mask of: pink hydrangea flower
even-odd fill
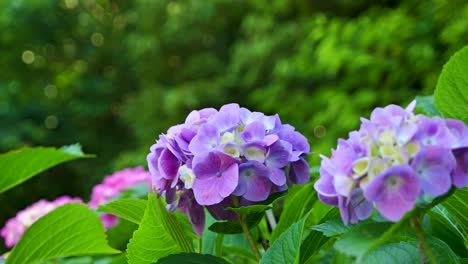
[[[92,209],[96,209],[100,205],[104,204],[117,197],[121,192],[139,184],[145,183],[149,184],[151,181],[151,177],[149,173],[142,167],[138,167],[134,168],[128,168],[118,171],[111,175],[105,177],[102,183],[95,186],[93,188],[89,205]],[[116,225],[118,220],[115,216],[108,214],[101,215],[101,219],[106,229],[110,228]]]
[[[53,201],[50,201],[42,199],[31,205],[25,209],[17,213],[15,217],[8,220],[5,226],[1,229],[0,234],[5,240],[5,245],[10,248],[14,246],[21,238],[26,230],[35,222],[40,218],[58,207],[67,203],[82,202],[81,198],[74,198],[67,196],[62,196]]]

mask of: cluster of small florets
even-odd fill
[[[338,206],[344,223],[354,223],[368,218],[372,213],[374,205],[383,216],[392,221],[399,221],[404,214],[412,209],[416,202],[427,197],[437,197],[445,194],[454,186],[460,188],[468,185],[468,129],[464,123],[456,120],[413,114],[414,102],[406,109],[394,105],[390,105],[384,108],[378,108],[373,111],[369,120],[363,119],[359,130],[351,132],[347,140],[340,139],[336,150],[332,150],[332,155],[330,159],[323,156],[320,171],[320,179],[315,183],[315,187],[322,202],[334,206]]]
[[[67,203],[82,202],[81,198],[72,198],[68,196],[62,196],[53,201],[44,200],[40,200],[21,211],[17,213],[16,217],[9,219],[4,227],[0,230],[0,234],[4,239],[6,247],[13,247],[20,239],[26,230],[36,221],[40,218],[56,208]]]
[[[289,125],[281,123],[278,115],[268,116],[258,112],[252,112],[233,103],[222,107],[219,111],[209,108],[190,112],[184,123],[171,127],[165,135],[160,135],[159,139],[151,148],[147,158],[154,186],[159,194],[165,195],[169,210],[178,209],[188,215],[196,232],[201,235],[204,224],[204,209],[204,205],[216,219],[233,219],[236,215],[224,210],[224,206],[232,206],[232,196],[237,197],[241,204],[251,204],[265,200],[272,193],[286,190],[288,185],[306,183],[309,179],[309,166],[303,157],[309,153],[309,145],[306,138]]]
[[[142,167],[137,167],[135,168],[127,168],[105,177],[102,183],[94,186],[92,191],[91,198],[88,204],[92,209],[96,209],[100,205],[106,204],[113,199],[117,198],[123,191],[139,184],[144,184],[148,185],[148,191],[151,180],[151,175]],[[101,219],[106,229],[108,229],[116,225],[118,220],[116,216],[109,214],[102,214]]]

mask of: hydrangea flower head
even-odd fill
[[[82,202],[81,198],[72,198],[68,196],[62,196],[53,201],[50,201],[42,199],[31,205],[25,209],[17,213],[15,217],[8,220],[3,228],[1,229],[0,234],[4,239],[6,246],[10,248],[14,246],[21,238],[26,230],[35,222],[40,218],[58,207],[67,203]]]
[[[142,167],[137,167],[135,168],[128,168],[118,171],[111,175],[104,178],[103,182],[94,186],[92,191],[91,198],[88,204],[92,209],[96,209],[100,205],[104,204],[119,196],[121,192],[139,184],[149,184],[151,180],[150,174]],[[118,218],[110,214],[104,214],[100,216],[103,222],[106,229],[113,227],[117,224]]]
[[[468,186],[468,128],[462,121],[413,114],[414,101],[405,109],[395,105],[390,105],[384,108],[377,108],[373,111],[369,120],[363,119],[359,130],[351,132],[348,139],[339,139],[337,148],[333,150],[330,158],[322,156],[319,180],[315,184],[315,188],[321,201],[332,206],[338,206],[344,223],[354,223],[368,218],[372,213],[374,205],[383,216],[392,221],[399,221],[405,213],[411,210],[422,196],[436,197],[446,194],[453,185],[459,188]]]
[[[200,235],[204,225],[204,205],[216,219],[232,220],[236,216],[223,208],[232,205],[232,196],[237,197],[241,204],[247,205],[266,200],[272,193],[284,190],[292,184],[303,184],[309,180],[309,167],[305,159],[310,150],[307,139],[290,125],[282,124],[278,115],[268,116],[258,112],[253,112],[236,104],[223,105],[219,110],[208,108],[191,112],[183,124],[171,127],[166,134],[160,135],[158,140],[150,149],[147,160],[152,177],[152,183],[158,193],[166,198],[169,210],[178,209],[188,215],[196,232]]]

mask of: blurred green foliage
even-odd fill
[[[149,146],[170,126],[182,122],[190,110],[206,107],[218,107],[225,103],[236,102],[248,108],[270,114],[279,113],[283,121],[291,124],[308,137],[314,152],[328,154],[338,138],[357,128],[360,116],[368,117],[372,108],[392,103],[407,104],[417,95],[431,94],[442,66],[451,54],[468,43],[468,2],[460,0],[382,0],[378,1],[364,0],[254,0],[248,1],[228,0],[192,1],[142,0],[17,0],[0,2],[0,148],[1,152],[26,145],[50,145],[57,146],[80,142],[87,153],[97,154],[98,158],[92,161],[82,161],[57,168],[0,197],[1,223],[21,208],[42,197],[51,199],[63,193],[88,197],[92,186],[114,170],[127,166],[144,165]],[[318,155],[314,154],[310,160],[315,166],[318,162]]]

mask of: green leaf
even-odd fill
[[[402,242],[398,243],[395,243],[383,245],[373,250],[366,255],[363,259],[362,264],[373,264],[377,263],[382,264],[408,263],[421,263],[421,262],[416,244],[413,242]]]
[[[158,260],[169,255],[182,252],[192,252],[194,251],[192,242],[183,231],[181,224],[177,221],[176,217],[168,212],[161,200],[156,198],[153,194],[149,194],[147,206],[145,210],[144,215],[138,228],[127,246],[127,256],[129,264],[138,263],[154,263]]]
[[[457,224],[460,228],[464,238],[466,238],[468,233],[468,188],[462,188],[464,189],[459,189],[455,191],[455,193],[450,196],[447,200],[442,203],[442,206],[447,209],[451,216],[456,220]]]
[[[272,208],[271,204],[272,205],[276,203],[280,200],[284,198],[287,193],[287,191],[283,191],[285,192],[276,192],[269,196],[267,200],[260,202],[257,204],[248,206],[234,207],[227,207],[226,210],[234,211],[238,214],[251,214],[262,213],[271,208]]]
[[[317,200],[317,195],[313,187],[313,183],[309,183],[301,186],[295,186],[295,188],[299,188],[299,190],[291,195],[286,197],[284,208],[278,223],[274,230],[273,230],[270,238],[270,242],[273,243],[287,228],[300,219],[309,212],[313,205]]]
[[[415,112],[419,112],[429,116],[434,116],[439,115],[434,103],[434,96],[430,95],[431,96],[416,96],[416,100],[417,104],[416,105]]]
[[[353,227],[339,239],[335,242],[335,249],[345,254],[359,258],[365,254],[374,244],[375,240],[383,234],[393,224],[386,222],[378,222],[376,223],[371,223],[358,225]]]
[[[112,201],[104,205],[99,206],[97,210],[101,212],[112,214],[120,218],[130,221],[134,223],[139,224],[144,214],[146,207],[147,201],[141,199],[133,198],[124,198]]]
[[[468,120],[468,46],[466,46],[454,54],[444,66],[442,72],[439,77],[434,96],[435,98],[435,104],[438,110],[447,117],[463,120],[466,124]]]
[[[421,263],[420,253],[419,253],[416,242],[401,242],[397,243],[385,244],[369,252],[362,260],[362,264],[372,264],[376,263],[383,264],[406,263]],[[449,246],[442,241],[433,237],[429,237],[427,240],[437,262],[437,263],[452,264],[456,264],[460,263],[459,258],[451,249]]]
[[[77,203],[71,203],[62,206],[44,216],[34,223],[25,233],[20,241],[12,250],[7,260],[6,264],[30,264],[59,257],[104,254],[115,254],[120,252],[107,245],[107,243],[102,223],[99,217],[85,205]]]
[[[233,221],[222,221],[216,222],[209,226],[209,230],[217,233],[224,234],[235,234],[242,233],[243,231],[239,220],[235,220]],[[263,211],[258,213],[248,214],[246,219],[248,228],[252,228],[258,225],[264,215]]]
[[[430,234],[437,237],[442,240],[449,245],[452,250],[457,254],[461,256],[468,256],[467,244],[467,240],[465,235],[462,231],[459,225],[456,221],[450,214],[442,205],[438,205],[428,212],[427,223],[427,229]]]
[[[210,255],[205,254],[189,253],[183,253],[181,254],[171,255],[161,259],[156,263],[159,264],[208,264],[206,263],[215,264],[230,264],[221,258]]]
[[[312,230],[315,230],[320,232],[324,234],[325,236],[330,237],[342,234],[349,230],[351,226],[346,226],[343,224],[341,219],[335,218],[324,223],[317,225],[311,227]]]
[[[307,236],[304,240],[301,245],[300,253],[300,263],[305,263],[311,261],[312,263],[316,263],[313,260],[313,256],[319,252],[320,248],[326,244],[331,239],[320,232],[313,229]],[[334,207],[318,222],[321,223],[327,222],[333,219],[339,218],[339,212],[338,208]],[[312,211],[311,214],[312,216]]]
[[[298,263],[300,256],[300,248],[305,227],[304,226],[309,214],[306,214],[302,219],[292,225],[281,234],[280,236],[272,245],[263,256],[259,264],[276,263]]]
[[[0,155],[0,170],[2,173],[0,177],[0,193],[4,192],[9,189],[21,183],[43,171],[58,164],[76,159],[93,157],[93,155],[85,155],[75,150],[70,152],[70,149],[61,149],[38,147],[36,148],[25,148],[8,152]]]

